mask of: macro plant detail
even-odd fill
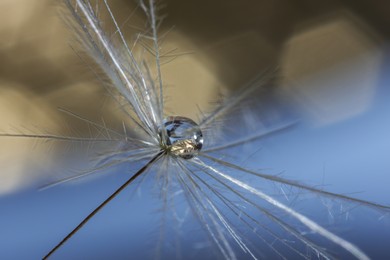
[[[118,165],[141,162],[143,166],[129,177],[127,181],[115,191],[48,252],[44,259],[52,256],[82,228],[87,228],[88,221],[97,214],[122,191],[134,182],[144,176],[153,174],[156,184],[161,190],[161,201],[168,208],[175,201],[177,194],[184,197],[191,212],[201,224],[217,253],[226,259],[238,259],[244,254],[247,258],[258,259],[263,258],[262,252],[256,248],[257,243],[261,243],[275,256],[283,259],[294,258],[310,259],[314,256],[320,259],[330,259],[337,258],[334,254],[305,234],[314,234],[358,259],[369,259],[367,255],[352,243],[330,231],[282,200],[283,187],[349,204],[362,206],[385,212],[389,212],[390,206],[359,199],[346,195],[334,193],[277,175],[268,174],[241,166],[223,154],[224,150],[242,146],[283,130],[291,128],[293,123],[284,124],[265,131],[259,131],[235,140],[219,142],[218,135],[225,124],[235,124],[228,121],[249,98],[263,88],[274,77],[272,72],[262,74],[253,80],[237,94],[225,99],[209,113],[202,113],[198,124],[192,119],[176,115],[165,116],[164,83],[160,65],[166,56],[161,51],[158,31],[161,20],[157,14],[159,5],[153,0],[139,1],[139,8],[143,10],[147,20],[147,30],[137,35],[133,44],[127,42],[120,25],[116,20],[107,0],[94,2],[86,0],[63,0],[65,7],[64,16],[69,25],[76,33],[76,40],[96,63],[106,79],[96,72],[96,75],[113,99],[117,102],[125,119],[123,123],[123,131],[114,130],[101,123],[94,122],[66,110],[62,111],[79,119],[99,130],[102,136],[85,138],[65,136],[30,134],[0,134],[4,137],[33,138],[57,141],[100,144],[105,147],[104,152],[95,158],[94,166],[86,171],[60,180],[48,185],[53,186],[98,173]],[[101,12],[106,12],[115,29],[115,33],[109,34],[103,29],[107,22],[100,19]],[[243,176],[250,176],[251,182],[246,181]],[[152,56],[154,60],[150,61],[147,55]],[[287,252],[280,250],[282,246]],[[266,223],[272,223],[272,228]]]

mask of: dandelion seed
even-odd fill
[[[94,138],[82,138],[44,134],[0,134],[3,137],[13,137],[30,138],[64,142],[86,142],[106,144],[104,152],[95,158],[95,166],[74,176],[61,179],[48,186],[53,186],[91,175],[121,164],[145,163],[135,173],[87,216],[67,235],[46,254],[45,259],[53,255],[74,236],[97,214],[120,193],[135,181],[152,174],[160,190],[165,211],[179,196],[187,201],[188,207],[204,228],[211,243],[221,256],[227,259],[236,259],[244,256],[253,259],[257,259],[269,256],[257,245],[260,243],[275,256],[284,259],[294,257],[310,259],[314,256],[320,259],[334,259],[333,253],[320,243],[316,243],[310,234],[316,235],[359,259],[368,259],[367,255],[355,245],[327,229],[294,208],[289,198],[295,190],[356,205],[362,205],[386,212],[390,210],[389,206],[358,199],[345,195],[330,192],[279,176],[267,174],[238,165],[219,152],[256,141],[267,135],[289,128],[291,124],[283,125],[267,131],[260,131],[236,140],[221,143],[213,141],[214,136],[209,133],[215,126],[235,112],[242,102],[265,84],[272,75],[262,75],[251,82],[241,92],[218,105],[212,112],[202,117],[198,124],[191,119],[180,116],[165,117],[164,111],[163,84],[160,65],[164,56],[160,48],[157,32],[161,21],[156,15],[157,7],[154,0],[140,1],[139,5],[147,16],[150,28],[145,34],[137,36],[137,42],[141,42],[143,53],[153,53],[154,59],[151,65],[144,56],[137,58],[133,50],[126,41],[122,31],[111,10],[107,0],[102,0],[101,5],[94,5],[88,0],[63,0],[70,14],[68,18],[69,23],[79,36],[78,40],[90,54],[105,73],[113,85],[106,83],[105,87],[119,105],[130,126],[123,122],[121,126],[123,132],[110,129],[104,120],[100,124],[63,109],[62,112],[75,117],[97,130],[98,136]],[[102,22],[97,14],[107,11],[109,19],[115,27],[115,33],[109,36],[102,28]],[[170,209],[181,224],[185,222],[174,209]],[[242,179],[243,175],[253,177],[249,183]],[[280,192],[276,195],[272,185],[276,185]]]

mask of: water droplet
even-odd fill
[[[201,150],[203,143],[203,136],[200,128],[194,121],[190,119],[185,117],[175,116],[170,116],[165,119],[163,124],[166,132],[166,138],[165,142],[167,146],[169,153],[176,156],[186,159],[190,159],[194,157]]]

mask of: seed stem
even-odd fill
[[[68,240],[80,230],[91,218],[95,215],[106,205],[113,199],[123,190],[139,176],[147,170],[153,163],[159,159],[163,153],[165,152],[161,151],[156,155],[137,172],[132,176],[122,185],[105,200],[97,207],[86,217],[81,221],[79,225],[72,230],[68,235],[51,250],[48,254],[43,257],[44,260],[47,259],[58,249]]]

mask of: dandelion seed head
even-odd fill
[[[163,143],[167,145],[162,145],[163,149],[168,153],[174,156],[180,157],[184,159],[190,159],[197,155],[197,154],[201,149],[203,145],[203,135],[201,130],[199,126],[194,121],[190,119],[185,117],[175,116],[169,116],[164,120],[163,127],[160,131],[160,136],[165,139]],[[166,134],[161,133],[165,131]]]

